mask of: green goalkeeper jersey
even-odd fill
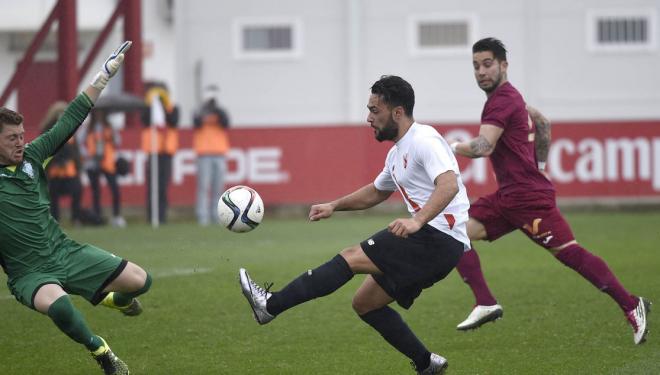
[[[44,167],[56,151],[72,136],[91,110],[93,103],[85,93],[81,93],[69,105],[61,117],[51,129],[26,145],[22,162],[17,165],[0,167],[0,263],[10,279],[19,277],[58,259],[66,245],[76,244],[67,238],[57,222],[50,214],[50,200]]]

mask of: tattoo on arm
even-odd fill
[[[489,155],[489,154],[493,147],[489,142],[483,135],[479,135],[479,136],[471,140],[469,144],[471,153],[473,157],[480,157]]]
[[[536,126],[535,131],[535,146],[537,161],[542,162],[548,161],[547,160],[551,138],[551,123],[546,117],[537,110],[529,106],[528,111],[532,120]]]

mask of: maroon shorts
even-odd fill
[[[519,229],[540,246],[547,248],[556,248],[575,239],[570,227],[559,211],[556,205],[554,194],[548,193],[529,194],[512,196],[506,196],[497,192],[480,198],[472,204],[469,210],[469,216],[477,220],[484,225],[488,241],[493,241],[506,234]]]

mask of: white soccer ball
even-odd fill
[[[263,201],[257,192],[252,188],[245,186],[235,186],[226,190],[221,196],[218,202],[217,208],[220,224],[232,231],[241,233],[250,231],[257,227],[262,221],[264,212]]]

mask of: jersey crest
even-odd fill
[[[26,174],[31,178],[34,179],[34,170],[31,163],[27,161],[23,163],[22,171]]]

